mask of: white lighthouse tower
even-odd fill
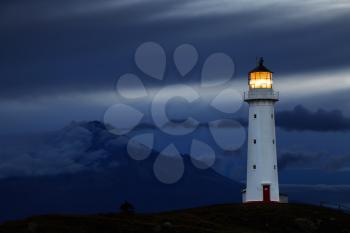
[[[275,128],[274,105],[279,99],[279,93],[273,90],[272,72],[263,65],[264,61],[261,57],[256,68],[249,72],[249,91],[244,93],[244,99],[249,105],[248,149],[247,160],[247,175],[246,188],[243,192],[243,202],[280,202],[277,162]]]

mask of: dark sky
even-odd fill
[[[318,94],[318,101],[330,108],[345,108],[343,95],[350,87],[348,74],[350,50],[348,43],[350,36],[349,28],[350,6],[346,1],[337,0],[309,1],[281,1],[277,2],[269,0],[258,3],[254,1],[222,1],[216,2],[203,0],[187,1],[139,1],[103,0],[98,2],[90,0],[61,1],[45,0],[22,1],[14,0],[0,2],[0,24],[1,34],[0,75],[1,79],[0,94],[2,110],[9,111],[7,104],[14,101],[22,111],[30,106],[37,107],[38,100],[46,103],[45,107],[52,104],[59,108],[62,96],[74,106],[95,93],[106,95],[112,91],[115,79],[125,72],[135,71],[133,56],[135,49],[144,42],[153,41],[161,44],[170,55],[175,48],[184,43],[190,43],[196,47],[202,60],[213,52],[225,52],[234,59],[236,67],[235,78],[240,79],[246,78],[245,74],[254,66],[256,56],[264,56],[267,63],[275,73],[276,85],[281,86],[281,92],[288,88],[288,95],[285,99],[302,94],[307,98]],[[324,103],[320,98],[330,99],[330,94],[335,103]]]
[[[281,1],[225,0],[218,1],[206,0],[154,0],[150,1],[134,0],[30,0],[2,0],[0,5],[0,127],[2,135],[34,133],[56,130],[72,121],[91,120],[101,120],[106,110],[113,104],[127,101],[115,94],[115,82],[124,73],[136,73],[150,92],[156,92],[162,87],[183,82],[176,70],[172,60],[172,53],[181,44],[191,44],[197,49],[199,56],[198,63],[190,74],[188,85],[196,86],[200,81],[200,71],[205,59],[213,53],[220,52],[227,54],[233,59],[235,64],[234,87],[241,93],[246,90],[247,72],[254,67],[256,56],[264,56],[267,66],[274,71],[275,89],[280,91],[281,99],[276,108],[281,120],[277,122],[279,139],[278,150],[285,156],[284,165],[288,162],[297,167],[307,160],[312,168],[320,165],[309,162],[319,159],[334,166],[321,166],[323,170],[350,171],[349,157],[350,119],[350,4],[345,0],[285,0]],[[158,43],[164,48],[167,57],[166,78],[163,82],[157,83],[139,70],[135,64],[134,53],[141,44],[150,41]],[[244,105],[238,113],[239,118],[245,117],[248,106]],[[144,103],[149,99],[134,104],[147,112]],[[335,178],[349,175],[333,172]],[[345,166],[339,166],[341,160]],[[340,156],[334,159],[329,156]]]

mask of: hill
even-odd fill
[[[121,232],[125,233],[132,232],[182,232],[191,233],[198,232],[203,233],[208,232],[220,232],[261,233],[266,232],[275,233],[292,233],[296,232],[303,233],[350,232],[350,215],[335,210],[314,206],[307,205],[287,204],[261,205],[262,204],[233,204],[229,205],[221,205],[155,214],[111,214],[87,215],[83,216],[75,215],[54,215],[33,217],[25,220],[3,223],[0,227],[0,233],[14,233],[37,232],[54,233],[58,232],[91,233],[112,233]]]

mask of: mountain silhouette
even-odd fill
[[[22,218],[34,215],[57,213],[81,213],[85,214],[109,212],[118,212],[120,204],[127,200],[133,204],[136,212],[156,212],[214,204],[240,202],[240,197],[241,184],[218,174],[213,169],[200,170],[193,166],[191,160],[188,155],[183,155],[185,170],[184,174],[180,181],[172,185],[163,184],[157,180],[153,172],[153,164],[159,153],[153,150],[147,160],[135,161],[128,156],[126,146],[128,140],[127,136],[117,136],[110,133],[101,122],[94,121],[90,122],[73,123],[62,129],[47,136],[45,148],[31,154],[29,165],[36,164],[32,168],[28,167],[25,175],[17,174],[0,180],[1,205],[0,221]],[[19,166],[14,161],[13,166]]]

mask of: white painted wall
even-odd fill
[[[274,104],[277,99],[260,98],[260,99],[255,96],[254,99],[245,98],[249,105],[249,116],[248,139],[247,177],[247,183],[245,199],[246,202],[255,201],[263,201],[263,184],[270,184],[270,195],[271,201],[279,202],[278,170],[277,167],[276,141],[275,132],[275,127]],[[248,94],[256,94],[254,90],[250,90]],[[256,140],[256,144],[254,144],[254,139]],[[254,114],[256,114],[256,118],[254,118]],[[254,169],[254,164],[257,169]]]

